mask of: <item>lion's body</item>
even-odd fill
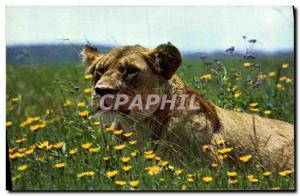
[[[162,112],[163,117],[162,119],[167,118],[167,123],[163,123],[168,126],[163,129],[166,133],[161,133],[161,138],[171,143],[180,143],[180,141],[191,142],[190,139],[197,143],[201,149],[201,145],[210,143],[215,145],[216,141],[222,139],[230,143],[230,145],[242,151],[240,153],[255,155],[256,159],[262,164],[271,168],[292,168],[294,165],[294,127],[292,124],[279,120],[264,118],[257,115],[233,111],[221,108],[213,105],[208,102],[200,96],[198,100],[200,105],[209,105],[208,110],[198,111],[186,111],[182,112],[178,111],[172,111],[166,114]],[[174,75],[169,81],[170,87],[170,92],[173,94],[182,94],[190,92],[178,76]],[[181,148],[186,148],[187,145],[181,144]],[[214,116],[217,115],[217,118],[212,118],[209,116]],[[180,132],[184,132],[184,136],[180,133]],[[207,113],[213,113],[210,115]]]
[[[293,125],[283,121],[272,119],[264,118],[257,115],[254,115],[227,110],[221,108],[217,108],[217,112],[220,118],[222,126],[221,133],[225,140],[229,141],[249,153],[257,155],[261,162],[265,165],[272,167],[277,167],[281,168],[283,167],[292,168],[294,165],[294,127]]]
[[[286,122],[278,120],[264,118],[254,114],[250,114],[232,111],[220,108],[206,101],[202,96],[188,88],[179,77],[173,74],[181,63],[181,57],[179,52],[173,45],[161,45],[153,50],[148,50],[140,46],[136,46],[114,49],[106,55],[98,53],[96,49],[86,46],[83,52],[83,57],[86,62],[90,64],[89,69],[93,75],[93,92],[92,103],[97,111],[100,97],[108,90],[115,93],[124,92],[130,95],[139,93],[145,95],[153,93],[163,93],[171,96],[185,94],[192,94],[196,95],[195,104],[201,109],[195,110],[188,109],[184,110],[171,110],[167,108],[160,110],[155,107],[150,113],[131,111],[126,113],[122,112],[100,112],[100,118],[104,124],[111,125],[115,129],[121,128],[125,130],[136,128],[135,136],[142,145],[147,142],[152,141],[158,144],[156,150],[159,153],[167,152],[172,155],[171,150],[176,155],[190,154],[196,150],[199,157],[203,157],[202,145],[207,144],[211,144],[215,146],[217,140],[223,139],[228,142],[227,144],[239,150],[244,154],[250,154],[264,166],[270,166],[274,168],[292,168],[294,164],[294,126]],[[125,69],[132,69],[136,70],[128,80]],[[214,158],[218,157],[214,147],[213,146],[212,151]],[[176,101],[176,105],[180,104]],[[99,73],[97,76],[97,69]]]

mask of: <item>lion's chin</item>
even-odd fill
[[[127,113],[119,111],[98,111],[96,115],[96,116],[100,121],[102,125],[104,128],[108,128],[109,127],[114,129],[115,130],[121,130],[119,129],[127,130],[132,129],[132,123],[128,115],[129,113],[129,112]]]
[[[96,116],[100,121],[101,123],[104,128],[108,128],[109,127],[115,129],[113,130],[118,130],[122,129],[125,131],[135,129],[136,123],[140,123],[146,118],[153,113],[151,113],[143,111],[132,111],[128,110],[120,111],[116,111],[110,110],[108,111],[98,110]]]

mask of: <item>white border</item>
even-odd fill
[[[0,49],[0,75],[1,79],[0,86],[1,91],[0,102],[0,109],[1,113],[0,118],[1,132],[0,149],[0,160],[1,164],[0,173],[0,186],[1,194],[7,195],[10,193],[5,190],[6,181],[5,154],[5,108],[5,101],[6,93],[5,88],[6,84],[5,69],[6,65],[5,60],[5,52],[6,48],[5,39],[5,6],[29,6],[33,5],[38,6],[65,6],[76,5],[80,6],[89,5],[97,5],[101,6],[116,5],[130,5],[141,6],[143,5],[160,6],[166,5],[171,6],[184,6],[182,5],[193,6],[193,5],[202,6],[206,5],[207,6],[220,5],[231,6],[229,5],[238,6],[259,6],[290,5],[288,6],[294,5],[298,11],[297,13],[299,18],[300,2],[300,1],[296,0],[247,0],[243,1],[239,0],[207,0],[203,1],[195,2],[195,0],[147,0],[143,1],[135,0],[116,0],[112,2],[112,0],[64,0],[66,1],[58,0],[53,0],[49,1],[43,0],[11,0],[7,1],[3,0],[0,3],[0,42],[2,46]],[[300,86],[299,78],[297,80],[297,86]],[[297,157],[299,157],[299,150],[297,146]],[[299,20],[298,18],[296,26],[299,27]],[[299,178],[297,181],[297,186],[299,189]],[[296,53],[297,57],[297,62],[299,62],[299,57]],[[297,99],[298,106],[297,111],[299,107],[299,99]],[[299,124],[299,116],[297,116],[297,121]],[[159,195],[163,193],[153,193],[156,195]],[[222,193],[228,195],[234,193]],[[261,195],[264,193],[256,193],[255,194]],[[297,42],[297,47],[299,50],[299,45]],[[60,195],[64,193],[54,193]],[[297,136],[300,136],[298,130],[298,132]],[[214,195],[218,193],[210,193]],[[42,193],[45,194],[52,194],[50,193]],[[299,143],[299,137],[297,139]],[[297,161],[298,165],[299,165],[298,159]],[[107,194],[111,195],[111,193],[107,193]],[[241,194],[240,192],[235,194]],[[299,98],[298,92],[297,97]],[[99,193],[103,194],[107,195],[104,193]]]
[[[296,4],[297,0],[275,0],[277,1],[269,0],[247,0],[243,1],[239,0],[207,0],[203,1],[187,0],[145,0],[141,1],[137,0],[113,0],[115,1],[109,0],[67,0],[63,1],[59,0],[46,1],[34,0],[27,0],[26,2],[23,0],[10,0],[6,2],[6,5],[170,5],[168,6],[176,5],[197,5],[201,6],[206,5],[246,5],[244,6],[253,5],[258,5],[262,6],[264,5],[268,6],[273,5],[292,5]]]

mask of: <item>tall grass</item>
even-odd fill
[[[263,190],[275,189],[290,190],[294,189],[294,178],[290,171],[273,172],[268,176],[263,169],[252,165],[251,160],[234,164],[230,163],[230,152],[224,160],[224,164],[219,165],[209,160],[204,146],[199,146],[199,150],[202,154],[194,159],[202,159],[202,164],[196,167],[193,161],[176,162],[165,157],[159,157],[151,152],[154,144],[150,141],[144,146],[139,146],[139,140],[135,145],[131,135],[127,141],[117,140],[112,136],[118,134],[101,127],[91,110],[89,104],[90,93],[86,90],[90,87],[90,81],[84,79],[84,67],[80,65],[50,66],[37,65],[30,67],[7,65],[7,133],[13,190],[249,190]],[[240,111],[255,112],[265,117],[280,119],[294,123],[294,64],[292,56],[285,56],[260,57],[256,60],[246,61],[240,58],[224,57],[217,60],[212,57],[208,57],[204,60],[193,58],[184,58],[183,64],[177,72],[189,86],[206,96],[208,100],[221,107]],[[118,170],[117,175],[113,176],[106,172]],[[229,177],[228,172],[237,172],[237,176]],[[124,166],[131,166],[130,171],[124,171]],[[261,84],[256,86],[257,78],[261,78]],[[122,157],[131,159],[127,162],[121,161]],[[251,63],[250,67],[243,67],[246,62]],[[123,149],[116,149],[122,144],[126,145]],[[282,64],[289,64],[288,68],[282,68]],[[19,126],[27,120],[28,125]],[[250,106],[251,103],[259,103],[254,107]],[[131,130],[134,135],[137,130]],[[211,77],[202,77],[209,74]],[[274,77],[270,72],[275,72]],[[280,89],[277,84],[282,84]],[[37,129],[34,125],[40,125]]]

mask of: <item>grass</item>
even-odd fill
[[[126,141],[120,141],[113,139],[114,132],[102,128],[98,121],[90,111],[89,96],[90,81],[84,78],[84,67],[80,65],[50,66],[34,65],[26,67],[7,65],[7,134],[13,190],[273,190],[294,190],[294,177],[291,171],[271,171],[270,176],[264,176],[264,169],[251,164],[252,159],[244,163],[237,158],[237,164],[229,164],[233,156],[228,152],[223,165],[214,165],[209,159],[200,167],[194,167],[189,161],[182,164],[156,156],[150,152],[153,146],[150,142],[145,146],[141,147],[132,140]],[[189,86],[197,90],[215,104],[222,107],[239,111],[255,112],[265,117],[280,119],[294,123],[294,68],[293,55],[284,55],[260,57],[254,61],[247,61],[251,64],[248,68],[243,66],[245,61],[237,58],[224,57],[217,61],[212,58],[202,60],[185,58],[181,67],[177,72]],[[117,170],[118,174],[109,177],[107,172]],[[237,175],[230,178],[227,173],[235,171]],[[124,149],[114,149],[121,144],[125,144]],[[124,166],[131,166],[130,171],[124,171]],[[257,86],[257,77],[263,82]],[[282,68],[282,64],[289,64],[288,68]],[[127,157],[131,157],[127,163],[123,162]],[[270,72],[275,72],[274,76],[269,76]],[[227,73],[225,78],[223,64]],[[207,61],[212,61],[211,66]],[[134,135],[136,130],[131,130]],[[204,149],[203,156],[207,153]]]

